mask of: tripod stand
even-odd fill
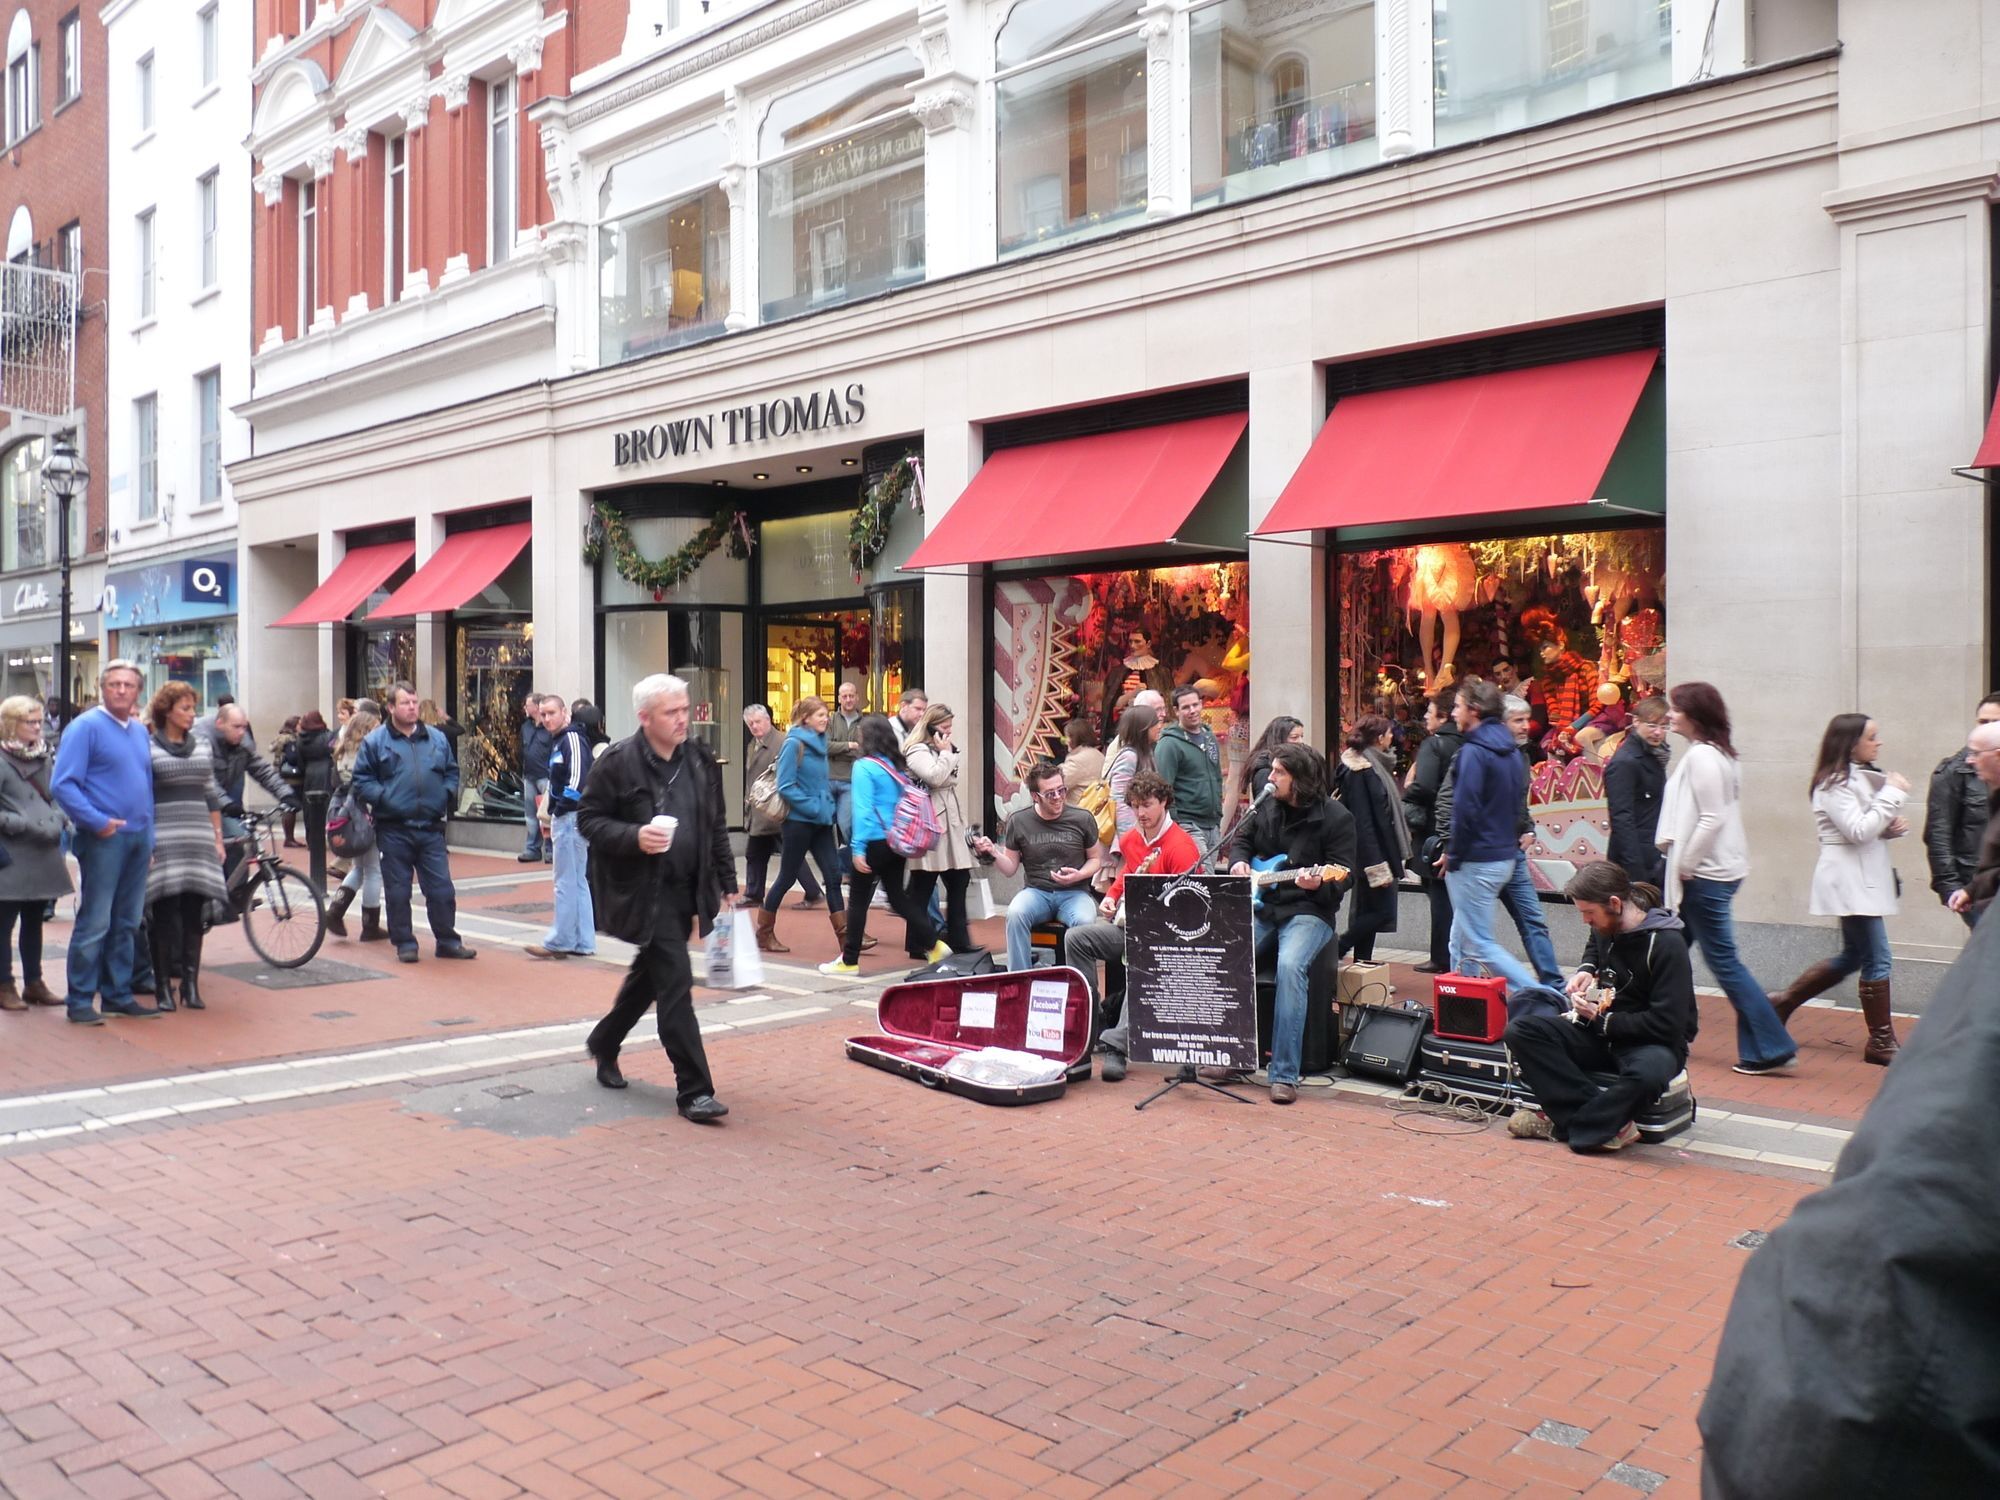
[[[1249,1103],[1253,1101],[1232,1091],[1229,1087],[1199,1078],[1195,1064],[1180,1064],[1176,1073],[1169,1077],[1164,1085],[1134,1106],[1136,1110],[1141,1110],[1173,1090],[1185,1084],[1192,1084],[1211,1091],[1236,1102]]]

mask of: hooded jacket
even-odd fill
[[[1518,820],[1526,798],[1527,768],[1513,735],[1501,720],[1483,720],[1468,734],[1453,767],[1454,789],[1447,847],[1453,869],[1469,863],[1512,861],[1520,850]]]
[[[1655,842],[1666,781],[1666,760],[1643,740],[1636,731],[1631,729],[1604,768],[1603,777],[1611,824],[1608,858],[1634,878],[1664,887],[1665,860]]]
[[[1608,940],[1593,930],[1580,969],[1595,974],[1600,984],[1616,991],[1613,1003],[1591,1025],[1612,1047],[1654,1045],[1670,1048],[1683,1068],[1700,1024],[1683,921],[1666,908],[1648,910],[1638,927]]]
[[[1218,760],[1208,749],[1215,743],[1213,733],[1204,727],[1192,735],[1176,721],[1166,725],[1154,750],[1155,768],[1173,789],[1175,816],[1184,825],[1215,826],[1221,819],[1222,786]]]
[[[835,821],[835,806],[831,790],[826,736],[798,723],[788,731],[778,756],[777,782],[779,791],[789,809],[789,819],[805,823],[832,825]]]

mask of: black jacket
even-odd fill
[[[296,758],[301,772],[300,789],[308,797],[328,798],[335,780],[333,765],[331,732],[326,730],[313,730],[300,733],[297,740]]]
[[[1265,889],[1259,915],[1277,925],[1302,912],[1318,916],[1335,926],[1344,888],[1358,876],[1357,843],[1353,817],[1330,797],[1314,808],[1298,809],[1271,799],[1266,800],[1251,818],[1240,823],[1229,844],[1230,863],[1282,855],[1290,868],[1336,863],[1350,872],[1345,882],[1328,881],[1310,892],[1291,882]]]
[[[1611,827],[1608,855],[1610,862],[1621,867],[1632,879],[1663,886],[1665,867],[1664,855],[1654,842],[1667,773],[1663,761],[1635,732],[1630,730],[1604,770],[1604,786],[1609,807]]]
[[[1448,834],[1448,827],[1440,827],[1435,817],[1437,795],[1446,773],[1454,761],[1463,743],[1463,736],[1454,725],[1447,725],[1427,737],[1419,747],[1411,779],[1404,791],[1404,814],[1413,837],[1413,844],[1420,850],[1424,841],[1434,835]]]
[[[653,940],[659,904],[660,865],[638,848],[638,833],[662,809],[657,803],[640,732],[604,748],[592,762],[578,813],[578,828],[589,845],[596,926],[613,936],[643,947]],[[675,838],[693,836],[710,854],[702,863],[694,894],[701,933],[708,933],[725,897],[737,892],[733,849],[729,841],[720,765],[702,741],[686,739],[679,753],[690,757],[687,770],[695,776],[700,812],[697,827],[677,829]]]
[[[1670,1048],[1684,1068],[1699,1022],[1691,964],[1681,920],[1666,909],[1649,910],[1640,927],[1608,941],[1592,931],[1580,969],[1596,973],[1600,984],[1615,989],[1613,1004],[1592,1025],[1612,1047],[1658,1045]]]
[[[1977,864],[1982,838],[1989,818],[1990,794],[1971,766],[1964,748],[1938,764],[1930,780],[1923,836],[1931,874],[1931,887],[1942,900],[1968,885]]]
[[[1993,1079],[2000,1074],[2000,921],[1983,920],[1891,1067],[1824,1190],[1804,1198],[1743,1267],[1699,1420],[1704,1442],[1704,1494],[1711,1500],[1889,1500],[2000,1495],[2000,1450],[1993,1441],[2000,1396],[2000,1285],[1995,1273],[1994,1226],[2000,1223],[2000,1115],[1992,1107]]]
[[[1352,867],[1359,875],[1372,865],[1387,863],[1397,875],[1401,875],[1400,846],[1392,820],[1396,815],[1382,781],[1371,765],[1358,771],[1341,760],[1332,766],[1335,794],[1341,806],[1349,813],[1354,825],[1356,860]]]

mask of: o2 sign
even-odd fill
[[[182,602],[190,604],[227,605],[233,600],[233,563],[221,560],[195,559],[182,563]]]

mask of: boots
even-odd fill
[[[1830,961],[1822,961],[1810,967],[1784,989],[1771,994],[1769,998],[1781,1021],[1788,1021],[1792,1014],[1806,1003],[1834,986],[1843,977]]]
[[[1868,1030],[1868,1039],[1864,1054],[1864,1063],[1888,1066],[1899,1050],[1899,1043],[1893,1023],[1891,1005],[1891,980],[1861,981],[1859,986],[1862,1011]]]
[[[326,931],[341,937],[347,937],[348,933],[343,917],[355,898],[356,889],[342,885],[335,893],[326,906]]]
[[[358,941],[365,942],[387,941],[388,934],[381,924],[381,907],[362,907],[362,925]]]
[[[197,937],[185,959],[181,973],[181,1003],[189,1010],[205,1010],[205,1003],[201,996],[198,985],[201,962],[200,944]]]
[[[0,1011],[25,1011],[28,1007],[16,988],[15,983],[11,977],[0,983]]]
[[[760,905],[753,909],[753,923],[757,945],[760,951],[774,953],[788,953],[790,949],[778,941],[775,931],[776,914]]]
[[[161,930],[165,923],[154,921],[149,923],[149,954],[155,982],[154,986],[155,1006],[162,1012],[171,1012],[177,1008],[173,987],[173,979],[177,967],[162,938]]]
[[[22,997],[27,1004],[33,1006],[54,1006],[66,1004],[65,999],[52,992],[40,977],[27,982],[22,992]]]
[[[848,922],[848,914],[846,910],[829,913],[830,922],[842,952],[845,953]],[[877,946],[875,937],[864,935],[857,951],[866,951]]]

